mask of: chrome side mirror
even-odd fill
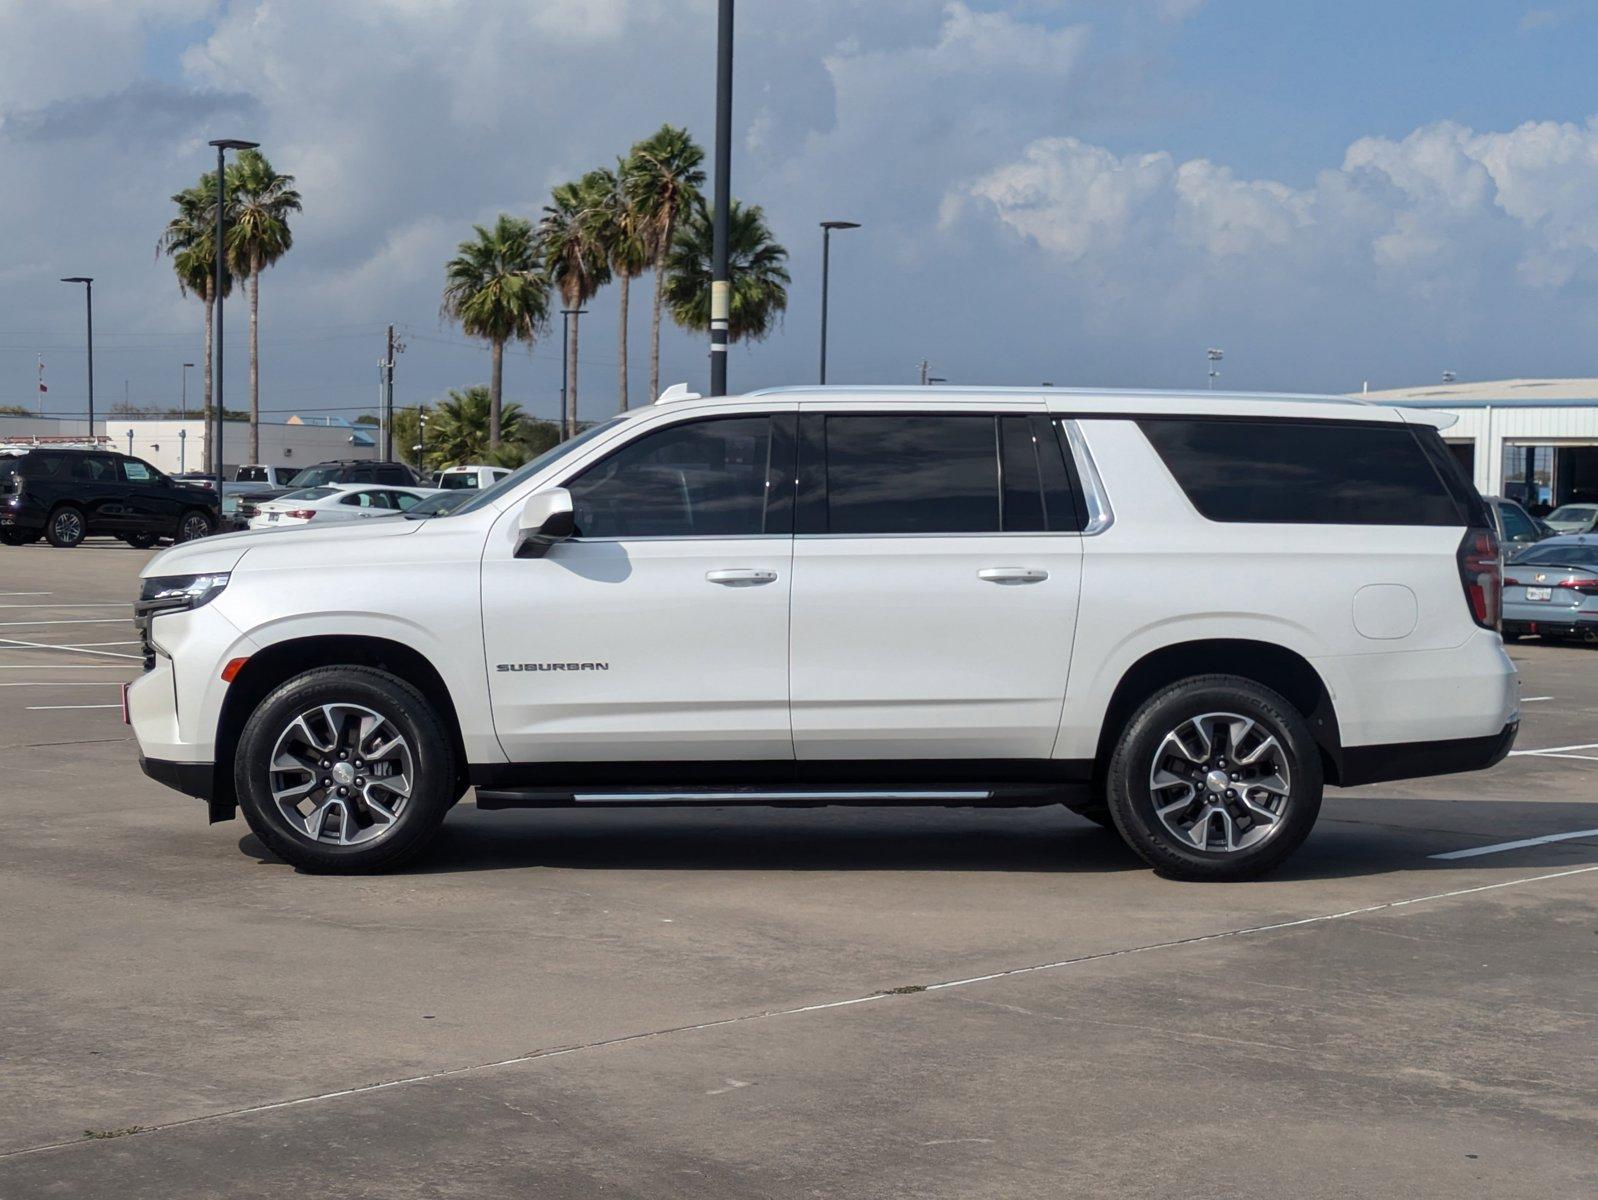
[[[518,524],[519,533],[515,554],[516,558],[542,558],[556,544],[572,536],[575,530],[572,497],[566,488],[554,487],[535,493],[525,502]]]

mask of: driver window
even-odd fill
[[[576,536],[584,538],[615,538],[756,535],[766,531],[767,497],[772,441],[770,417],[748,416],[685,422],[641,437],[565,484],[573,498]]]
[[[142,460],[132,459],[123,459],[122,464],[125,480],[129,482],[149,483],[156,482],[159,478],[158,472]]]

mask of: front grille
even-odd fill
[[[147,672],[154,669],[156,658],[156,653],[150,636],[151,618],[149,614],[135,615],[134,623],[139,641],[142,656],[143,670]]]
[[[133,621],[140,644],[144,671],[153,670],[156,662],[156,651],[152,638],[153,617],[163,612],[179,611],[188,607],[187,599],[169,599],[160,601],[144,600],[136,601],[133,606],[134,616]]]

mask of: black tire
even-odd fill
[[[307,873],[372,873],[393,868],[420,852],[436,833],[458,792],[457,765],[450,738],[427,699],[409,683],[384,671],[362,666],[333,666],[306,671],[281,684],[258,705],[244,726],[235,760],[235,789],[249,827],[275,854]],[[413,760],[409,798],[395,807],[396,819],[371,841],[348,845],[312,839],[305,827],[294,828],[272,797],[270,768],[279,740],[297,716],[324,705],[357,705],[384,717],[404,739]],[[333,797],[330,790],[316,789],[304,801],[314,808]],[[349,808],[339,810],[339,827],[351,816]]]
[[[58,548],[73,548],[81,544],[87,534],[87,523],[83,511],[74,505],[64,504],[59,506],[50,513],[45,525],[45,536],[51,545]]]
[[[1107,769],[1107,802],[1116,827],[1129,846],[1164,877],[1198,881],[1236,881],[1258,877],[1279,865],[1301,845],[1315,824],[1322,798],[1323,775],[1319,749],[1303,716],[1278,693],[1252,680],[1232,675],[1205,675],[1182,680],[1161,690],[1141,705],[1123,730]],[[1266,759],[1286,768],[1287,779],[1267,778],[1286,785],[1281,797],[1245,786],[1263,768],[1226,762],[1224,746],[1207,762],[1203,776],[1181,754],[1161,760],[1175,768],[1191,768],[1194,780],[1190,806],[1167,816],[1179,825],[1185,814],[1225,808],[1192,823],[1192,837],[1207,844],[1201,850],[1194,840],[1179,838],[1157,813],[1150,777],[1165,739],[1196,718],[1229,713],[1255,722],[1258,732],[1243,735],[1242,747],[1259,745],[1255,738],[1268,734],[1277,743]],[[1269,823],[1252,816],[1240,800],[1224,800],[1226,793],[1205,791],[1207,779],[1225,781],[1228,774],[1245,785],[1239,794],[1263,801],[1263,808],[1279,804],[1277,820]],[[1223,735],[1231,742],[1235,724],[1217,722],[1211,748]],[[1160,795],[1169,804],[1182,798],[1179,783]],[[1236,850],[1208,846],[1223,837],[1240,842]],[[1218,761],[1223,775],[1213,775]]]
[[[174,541],[180,543],[208,536],[215,532],[216,522],[208,513],[198,509],[192,509],[184,512],[179,519]]]
[[[20,546],[32,543],[39,540],[39,535],[16,529],[0,529],[0,544],[11,546]]]
[[[150,548],[158,542],[158,535],[147,532],[124,535],[123,540],[131,547],[142,550]]]

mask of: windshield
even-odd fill
[[[1598,543],[1583,543],[1545,544],[1532,547],[1511,559],[1514,564],[1545,564],[1586,567],[1598,566]]]
[[[262,467],[242,467],[238,469],[235,479],[236,482],[266,482],[268,477],[266,469]]]
[[[543,470],[601,434],[609,431],[629,418],[618,416],[593,426],[569,440],[554,447],[525,464],[490,487],[480,491],[467,503],[449,515],[458,515],[479,510],[490,505],[531,476]]]
[[[1554,510],[1545,519],[1551,522],[1585,523],[1591,521],[1598,512],[1598,507],[1586,505],[1564,505]]]
[[[451,512],[463,505],[471,496],[462,490],[433,496],[423,500],[408,510],[406,515],[410,517],[427,517],[443,515]]]
[[[330,487],[311,487],[287,493],[277,498],[277,501],[308,501],[322,499],[337,493],[338,489]]]
[[[300,488],[312,487],[338,481],[341,469],[337,464],[324,466],[318,466],[307,468],[296,474],[288,486]]]
[[[478,485],[478,474],[475,470],[470,472],[443,473],[436,484],[443,489],[457,490],[476,489]]]

